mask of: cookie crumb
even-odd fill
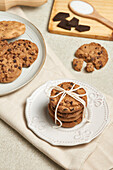
[[[87,64],[85,68],[86,71],[89,72],[93,72],[94,70],[94,65],[91,63],[87,63]]]
[[[73,69],[77,71],[81,71],[81,68],[82,70],[84,60],[82,59],[73,59]]]

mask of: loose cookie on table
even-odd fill
[[[59,105],[57,110],[59,111],[57,112],[64,113],[73,113],[77,111],[79,111],[83,109],[83,105],[81,103],[70,96],[66,94],[66,95]],[[74,83],[72,82],[65,82],[58,85],[59,86],[64,89],[66,90],[70,90],[73,86],[73,84],[74,86],[73,90],[74,89],[75,89],[79,87],[79,85],[75,84],[75,86]],[[61,96],[61,93],[60,95],[56,96],[58,97],[50,98],[50,105],[53,109],[54,111],[56,107],[59,100]],[[86,91],[82,88],[79,89],[73,93],[82,94],[86,94]],[[59,92],[58,90],[52,89],[51,94],[51,96],[54,96],[58,94]],[[87,95],[86,95],[82,97],[81,97],[86,103],[87,106]]]
[[[84,60],[82,59],[73,59],[73,66],[74,70],[78,71],[82,71],[80,70],[82,69]]]
[[[89,72],[93,72],[94,70],[94,65],[91,63],[87,63],[87,64],[85,68],[86,71]]]
[[[11,42],[9,45],[9,47],[7,51],[8,54],[13,54],[16,56],[14,57],[19,57],[22,63],[22,66],[25,67],[30,67],[34,62],[37,58],[38,54],[38,48],[36,44],[28,40],[23,40],[21,39],[14,42]]]
[[[24,34],[25,30],[26,29],[24,24],[16,21],[0,21],[0,40],[9,39],[15,38],[23,34]]]
[[[105,48],[100,45],[101,44],[95,43],[91,43],[89,44],[85,44],[83,45],[76,51],[75,56],[79,58],[81,58],[88,63],[89,62],[93,63],[95,68],[98,69],[99,69],[105,66],[108,60],[108,54]]]
[[[13,81],[19,77],[22,71],[22,65],[19,59],[19,58],[14,59],[9,57],[10,56],[4,56],[6,57],[2,56],[4,57],[0,57],[0,83],[8,83]]]
[[[1,42],[0,40],[0,55],[1,57],[4,53],[5,55],[6,50],[7,52],[8,46],[8,42],[6,40],[2,40]]]

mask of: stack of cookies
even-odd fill
[[[78,101],[72,97],[67,94],[66,95],[60,103],[57,110],[57,117],[62,123],[62,127],[69,128],[73,127],[81,122],[83,118],[83,114],[84,108],[83,104]],[[49,113],[53,120],[55,121],[55,110],[58,103],[61,97],[60,91],[57,90],[53,88],[51,92],[50,103],[49,101],[48,107]],[[80,87],[79,85],[75,84],[75,86],[73,82],[64,82],[58,85],[58,86],[64,89],[65,90],[70,90],[73,86],[73,89]],[[72,93],[81,94],[86,94],[86,93],[85,89],[81,88],[80,88]],[[87,107],[87,95],[82,96],[84,97],[79,97],[85,101]],[[52,96],[54,96],[56,96],[55,97],[52,98]],[[56,123],[59,125],[59,122]],[[58,95],[56,94],[60,94]]]
[[[0,83],[9,83],[17,79],[20,75],[22,71],[22,67],[27,68],[31,66],[37,58],[38,54],[38,49],[37,45],[32,42],[28,40],[23,40],[21,39],[13,42],[7,43],[9,42],[5,39],[11,39],[19,36],[25,32],[25,25],[21,23],[14,21],[1,21],[0,24]]]

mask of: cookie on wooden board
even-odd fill
[[[66,94],[66,96],[64,98],[60,103],[58,107],[58,112],[63,113],[73,113],[77,111],[82,110],[84,106],[78,101],[70,96]],[[64,89],[66,90],[70,90],[71,89],[73,85],[74,85],[74,87],[73,89],[75,89],[79,87],[79,85],[75,84],[75,86],[74,83],[72,82],[64,82],[58,85],[59,86]],[[61,94],[56,97],[52,98],[50,98],[50,105],[55,109],[59,100],[61,96]],[[86,93],[85,89],[81,88],[79,89],[73,93],[82,94],[86,94]],[[52,89],[51,94],[51,96],[54,96],[58,94],[59,92],[58,90]],[[82,97],[81,97],[85,102],[87,106],[87,95],[86,95]]]
[[[37,58],[38,54],[38,48],[36,44],[28,40],[25,40],[21,39],[10,43],[9,46],[8,50],[7,51],[8,54],[13,54],[17,57],[19,57],[22,63],[22,66],[25,67],[30,67],[34,62]]]
[[[13,57],[5,56],[1,57],[0,58],[0,83],[9,83],[13,81],[19,77],[22,71],[22,63],[21,63],[19,58],[13,59]]]
[[[92,62],[97,70],[98,69],[99,69],[105,66],[108,60],[108,54],[105,48],[100,45],[100,44],[92,42],[93,43],[87,44],[82,45],[82,46],[76,51],[75,56],[79,58],[81,58],[88,63],[88,62]]]
[[[0,40],[9,39],[15,38],[20,36],[20,35],[24,34],[26,27],[25,29],[25,24],[15,21],[0,21]]]

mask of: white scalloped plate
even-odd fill
[[[53,81],[50,81],[46,83],[40,87],[27,99],[26,106],[25,114],[28,128],[32,130],[35,134],[44,140],[52,144],[52,145],[67,146],[71,146],[88,143],[99,135],[104,129],[108,123],[109,121],[109,113],[107,104],[103,95],[95,89],[92,87],[84,83],[79,82],[74,80],[57,80]],[[46,91],[50,86],[59,84],[62,82],[70,82],[70,81],[74,82],[80,85],[86,89],[88,97],[88,114],[87,116],[89,120],[90,118],[90,123],[87,123],[85,119],[78,125],[72,128],[53,128],[54,124],[54,123],[50,116],[49,117],[47,106],[49,102],[49,100],[46,94]]]
[[[28,68],[23,68],[22,71],[21,75],[14,81],[10,83],[4,84],[0,83],[0,96],[2,96],[10,93],[15,91],[19,89],[28,83],[38,74],[42,67],[45,61],[46,55],[46,50],[45,43],[43,37],[38,29],[31,23],[27,20],[21,17],[14,14],[9,13],[0,11],[0,21],[6,20],[7,21],[17,21],[25,24],[26,28],[26,29],[25,33],[17,38],[15,38],[9,41],[14,41],[20,39],[24,39],[29,40],[33,42],[38,46],[39,52],[38,56],[35,62]]]

